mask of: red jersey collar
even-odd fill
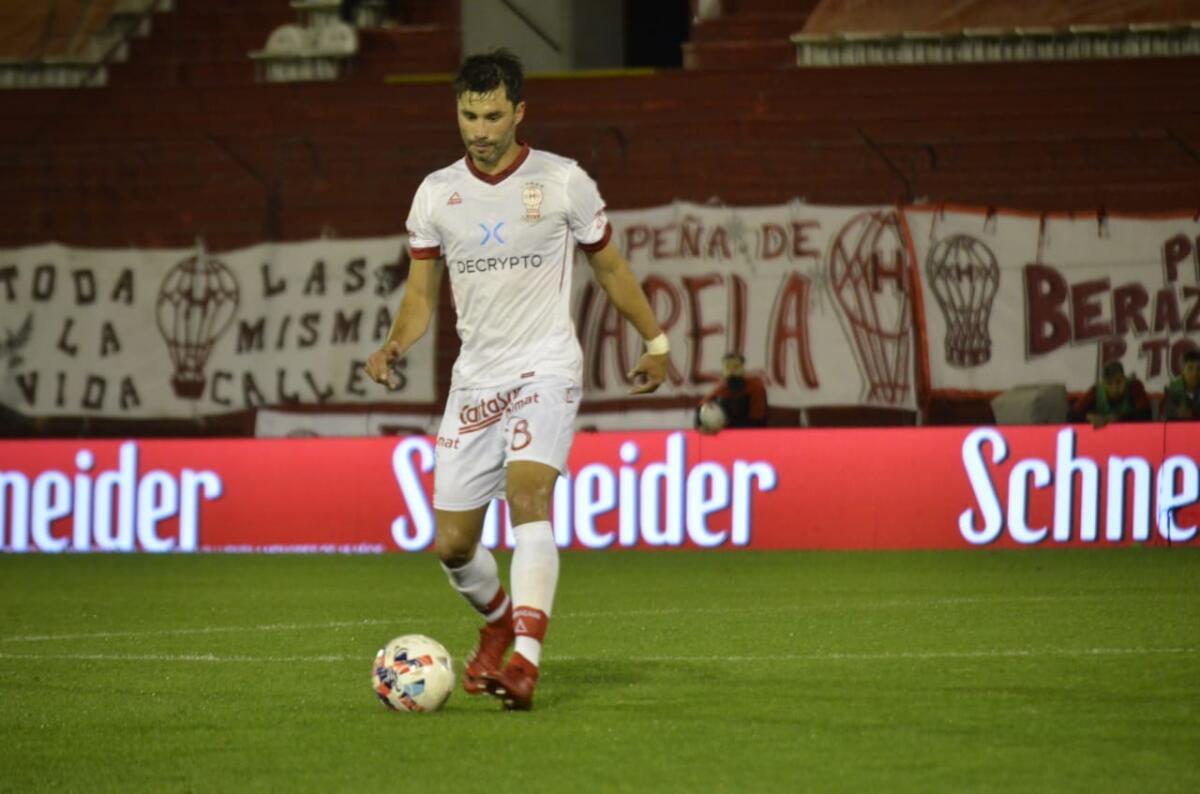
[[[485,173],[476,167],[469,153],[465,155],[465,162],[471,174],[482,181],[494,185],[501,182],[517,170],[527,159],[531,150],[527,144],[517,141],[521,148],[515,160],[502,171],[494,174]]]

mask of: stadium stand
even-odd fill
[[[803,31],[790,37],[798,49],[797,60],[800,66],[825,67],[928,63],[969,63],[1189,56],[1200,55],[1200,3],[1189,0],[1148,3],[1115,3],[1093,0],[1035,4],[971,0],[950,4],[925,0],[899,5],[879,0],[822,0],[808,17]]]
[[[272,31],[264,49],[250,52],[249,56],[259,62],[258,80],[269,82],[285,82],[338,79],[358,51],[358,39],[354,28],[340,19],[341,0],[293,0],[292,7],[304,13],[304,25],[285,24]]]
[[[717,5],[720,13],[709,16],[697,14],[690,41],[683,45],[684,67],[690,69],[775,69],[795,65],[796,51],[788,36],[802,30],[812,9],[818,5],[817,0],[730,0]]]
[[[530,80],[529,95],[536,109],[524,127],[530,140],[576,157],[600,178],[614,207],[650,206],[681,198],[703,201],[716,197],[729,204],[768,204],[801,196],[814,203],[850,204],[913,199],[1044,209],[1106,208],[1145,211],[1197,206],[1197,110],[1184,99],[1197,89],[1196,58],[1156,58],[1040,64],[926,65],[852,70],[710,69],[591,80]],[[417,181],[430,166],[457,156],[444,83],[409,80],[385,84],[385,75],[414,76],[409,66],[420,61],[429,80],[455,63],[454,21],[427,17],[413,27],[440,29],[438,37],[406,30],[360,31],[360,56],[345,79],[326,85],[262,86],[247,52],[260,48],[274,29],[297,19],[289,3],[242,4],[177,0],[175,10],[157,18],[153,36],[133,43],[130,62],[112,65],[110,89],[102,96],[75,96],[66,104],[54,91],[0,95],[7,155],[0,166],[6,209],[0,221],[0,245],[52,239],[79,244],[188,244],[200,234],[216,249],[267,239],[305,239],[329,227],[345,237],[394,231]]]
[[[1200,109],[1190,100],[1200,89],[1200,58],[1191,55],[1033,62],[806,68],[778,55],[778,42],[809,25],[821,4],[729,0],[721,18],[696,21],[686,70],[573,79],[531,77],[526,88],[531,110],[522,130],[530,143],[576,158],[600,181],[613,208],[657,206],[678,199],[758,206],[802,198],[814,204],[868,204],[903,200],[1055,210],[1161,211],[1200,206]],[[337,81],[259,84],[251,51],[261,50],[274,29],[298,20],[289,1],[174,0],[170,12],[155,14],[149,37],[130,39],[128,61],[109,63],[105,91],[0,91],[0,247],[51,241],[84,246],[190,247],[199,236],[215,251],[266,241],[383,235],[398,232],[417,183],[430,168],[460,157],[446,75],[460,59],[458,3],[412,2],[401,25],[357,31],[359,52]],[[990,417],[987,406],[934,405],[933,413],[949,421]],[[444,358],[453,358],[455,337],[448,323],[438,331]],[[717,53],[755,50],[765,51],[741,61]]]
[[[109,63],[127,60],[129,51],[129,40],[133,37],[145,37],[150,34],[154,15],[171,9],[171,0],[30,0],[20,4],[10,4],[0,12],[0,88],[67,88],[103,86],[107,81]]]

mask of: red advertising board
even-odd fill
[[[554,524],[559,546],[574,548],[853,549],[1097,546],[1137,543],[1195,545],[1200,514],[1200,424],[1114,425],[1099,431],[1084,426],[728,431],[712,437],[684,431],[578,434],[570,459],[571,478],[560,478],[555,496]],[[401,438],[168,441],[0,441],[0,549],[7,552],[175,552],[214,551],[349,552],[422,551],[433,543],[433,439],[416,436]],[[497,503],[484,530],[487,545],[512,545],[502,503]]]

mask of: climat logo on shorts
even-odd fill
[[[474,273],[483,273],[533,269],[540,268],[543,262],[543,257],[539,254],[526,254],[508,257],[485,257],[455,260],[454,266],[459,274]]]

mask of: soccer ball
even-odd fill
[[[390,641],[376,656],[372,672],[372,688],[382,703],[392,711],[429,712],[440,709],[454,689],[455,677],[452,658],[443,645],[426,636],[413,634],[398,637]]]
[[[704,430],[711,432],[716,432],[724,428],[727,420],[725,412],[719,403],[715,401],[709,401],[702,404],[699,409],[699,423]]]

